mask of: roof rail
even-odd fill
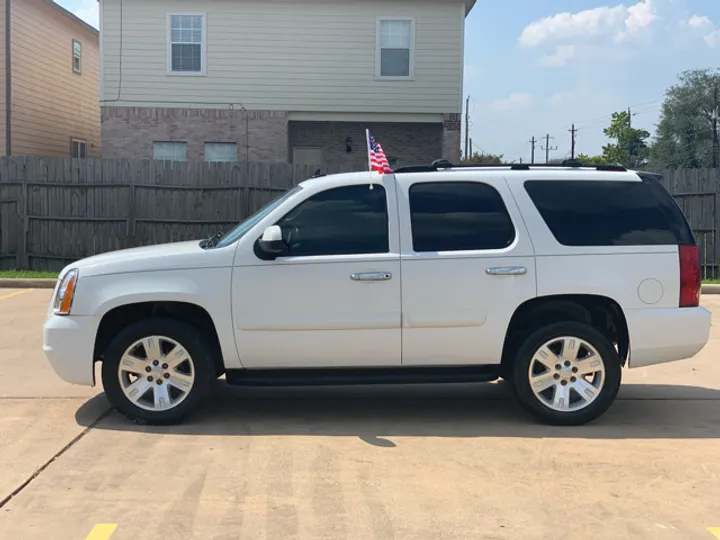
[[[511,170],[530,170],[534,168],[593,168],[599,171],[618,172],[626,172],[627,168],[617,165],[586,165],[576,160],[566,160],[558,164],[528,164],[520,163],[498,164],[463,164],[455,165],[444,159],[433,161],[431,165],[422,165],[401,167],[392,171],[395,173],[431,172],[448,169],[465,168],[508,168]]]

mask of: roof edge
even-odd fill
[[[94,27],[80,18],[76,15],[57,3],[53,0],[45,0],[45,2],[53,8],[57,10],[65,16],[73,21],[78,23],[87,29],[99,36],[99,30]]]
[[[464,3],[466,7],[465,14],[466,18],[469,15],[476,3],[476,0],[464,0]]]

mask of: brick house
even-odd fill
[[[398,165],[420,164],[440,157],[459,160],[465,18],[476,0],[215,0],[207,3],[194,0],[100,0],[101,50],[101,100],[103,156],[212,161],[273,161],[305,164],[364,163],[366,159],[365,128],[369,128]]]
[[[0,50],[0,156],[94,157],[100,155],[99,58],[99,40],[98,31],[51,0],[0,0],[0,29],[3,45]]]

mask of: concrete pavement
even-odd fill
[[[97,523],[118,524],[110,540],[165,538],[192,539],[442,539],[593,538],[713,539],[706,527],[720,526],[720,331],[716,322],[711,343],[693,360],[626,372],[619,400],[601,420],[586,427],[564,429],[538,425],[521,413],[504,384],[357,388],[245,389],[217,385],[212,400],[186,425],[163,428],[136,426],[111,411],[100,390],[69,386],[56,377],[41,353],[41,326],[51,291],[31,291],[0,301],[0,500],[17,491],[0,509],[0,539],[85,539]],[[703,297],[703,304],[716,311],[720,322],[720,297]]]

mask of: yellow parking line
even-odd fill
[[[93,528],[89,534],[86,538],[86,540],[108,540],[114,532],[117,527],[117,524],[96,524]]]
[[[708,531],[717,538],[720,539],[720,527],[711,527],[707,528]]]
[[[32,291],[34,289],[27,289],[25,290],[17,291],[13,293],[8,294],[4,296],[0,296],[0,300],[8,299],[9,298],[23,294],[27,293]]]

